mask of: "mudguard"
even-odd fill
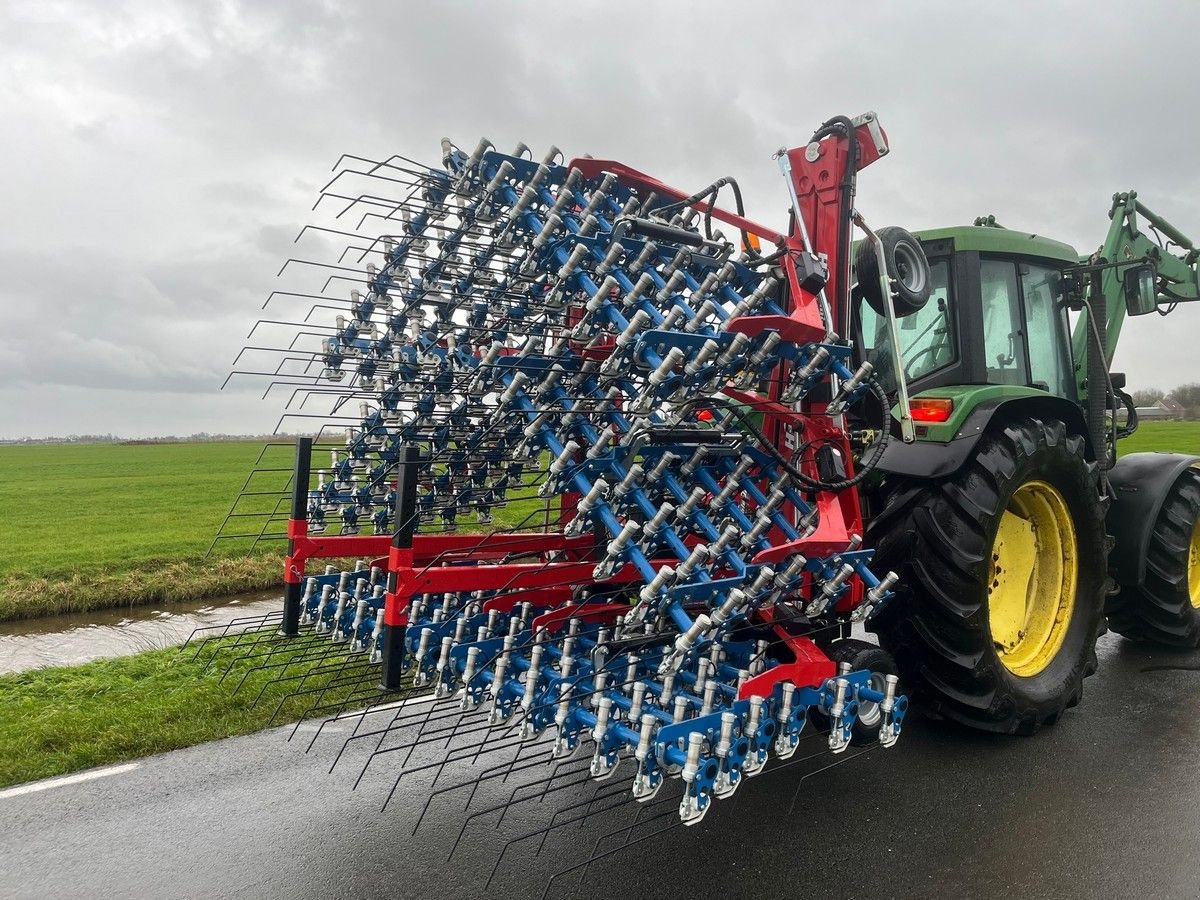
[[[980,438],[992,427],[993,421],[1005,421],[1020,415],[1028,415],[1038,418],[1058,418],[1066,424],[1069,430],[1087,439],[1086,423],[1078,406],[1067,399],[1048,396],[1029,396],[981,402],[969,414],[951,440],[947,442],[919,439],[911,444],[904,444],[895,432],[877,467],[878,471],[909,477],[932,479],[941,479],[953,476],[972,455]],[[1095,458],[1089,441],[1084,452],[1088,460]]]
[[[1141,452],[1123,456],[1109,472],[1113,500],[1108,511],[1106,521],[1108,533],[1114,537],[1116,543],[1109,556],[1110,570],[1120,585],[1139,586],[1145,578],[1146,560],[1152,530],[1169,489],[1189,467],[1200,465],[1200,457],[1166,452]]]

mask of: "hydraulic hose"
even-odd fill
[[[734,194],[736,211],[739,216],[744,218],[745,212],[743,197],[737,182],[732,176],[724,176],[700,191],[682,200],[660,207],[656,212],[660,215],[678,208],[688,207],[702,200],[708,199],[708,205],[705,212],[705,235],[708,240],[712,241],[712,213],[716,203],[716,198],[721,188],[727,185],[731,187]],[[758,255],[751,247],[748,234],[744,229],[739,229],[744,250],[753,257]]]
[[[865,383],[880,402],[884,417],[874,449],[870,457],[861,461],[858,470],[851,478],[825,482],[804,473],[794,466],[756,425],[740,404],[721,398],[712,397],[700,398],[686,405],[701,404],[718,406],[733,415],[763,449],[798,483],[812,491],[825,491],[838,492],[857,485],[877,466],[890,440],[890,432],[886,419],[889,406],[886,394],[875,377],[871,376]]]

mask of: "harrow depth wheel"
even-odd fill
[[[840,665],[847,663],[852,671],[865,670],[872,672],[870,688],[881,693],[886,691],[885,676],[898,674],[896,664],[889,653],[874,644],[851,638],[835,641],[830,648],[830,658]],[[878,739],[883,719],[883,714],[879,703],[863,699],[860,704],[856,721],[853,728],[852,745],[863,746],[872,744]]]
[[[888,269],[886,273],[894,290],[892,300],[895,313],[898,317],[908,316],[921,310],[931,297],[932,281],[928,262],[918,240],[905,229],[893,226],[879,228],[877,235],[883,244]],[[868,303],[880,317],[885,315],[885,305],[879,280],[880,274],[874,247],[870,241],[864,239],[859,246],[855,260],[855,270],[860,290]]]

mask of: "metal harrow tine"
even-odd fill
[[[480,785],[497,777],[506,778],[515,771],[522,771],[532,767],[544,765],[544,759],[536,759],[519,766],[514,765],[521,755],[528,750],[542,748],[550,742],[546,740],[538,744],[524,744],[510,761],[492,766],[476,776],[460,783],[432,790],[426,800],[421,813],[413,827],[412,834],[416,834],[434,799],[442,795],[469,786],[473,788],[464,808],[469,808]]]
[[[578,868],[587,868],[594,862],[622,851],[635,844],[654,839],[683,825],[682,821],[674,820],[668,824],[635,840],[629,841],[616,848],[592,856],[584,862],[558,872],[551,876],[541,896],[545,900],[554,880],[563,875]],[[645,821],[647,822],[659,820],[672,815],[671,809],[667,811]]]

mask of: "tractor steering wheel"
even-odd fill
[[[915,377],[913,371],[917,362],[926,356],[936,354],[942,349],[942,345],[934,345],[923,349],[905,362],[904,373],[906,381],[911,380]],[[931,368],[936,368],[936,366],[931,366]]]

